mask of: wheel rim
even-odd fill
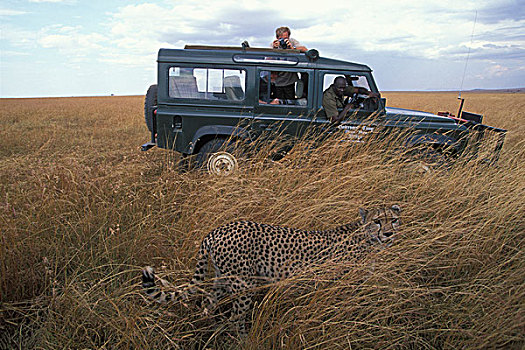
[[[238,169],[238,165],[237,161],[233,155],[227,152],[218,152],[209,156],[207,164],[207,171],[211,174],[222,176],[227,176],[232,174]]]

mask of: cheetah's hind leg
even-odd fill
[[[246,280],[239,277],[229,277],[229,288],[234,296],[232,311],[230,321],[236,323],[240,335],[244,337],[247,336],[247,320],[252,306],[254,293],[253,292],[256,285],[252,282]]]

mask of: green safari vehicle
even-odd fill
[[[230,152],[232,143],[256,144],[270,136],[295,141],[313,130],[329,133],[340,132],[346,134],[352,142],[365,142],[368,135],[380,133],[388,134],[394,130],[408,131],[403,141],[404,147],[421,149],[422,147],[437,152],[445,151],[450,155],[462,155],[467,151],[476,153],[469,144],[479,144],[490,138],[490,163],[498,159],[507,131],[482,124],[483,116],[459,110],[457,117],[447,113],[439,115],[418,111],[387,107],[385,99],[356,94],[348,100],[350,109],[347,118],[336,126],[328,120],[322,105],[323,92],[333,83],[335,77],[344,76],[349,84],[379,94],[371,69],[365,65],[321,57],[316,49],[304,53],[294,50],[251,48],[244,42],[240,47],[187,46],[183,49],[160,49],[158,53],[158,82],[148,88],[145,100],[145,120],[151,135],[150,141],[141,146],[144,152],[155,146],[181,153],[183,159],[193,159],[194,166],[206,169],[212,174],[227,175],[236,172],[238,152]],[[296,95],[291,99],[276,99],[272,97],[272,79],[279,74],[291,77]]]

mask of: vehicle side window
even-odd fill
[[[336,77],[341,76],[345,76],[347,79],[347,83],[356,87],[362,87],[368,89],[366,90],[370,90],[370,88],[367,77],[363,75],[353,74],[346,74],[348,75],[340,74],[325,74],[323,80],[323,87],[322,91],[324,92],[333,82]]]
[[[170,67],[169,71],[169,96],[173,98],[178,98],[223,101],[241,101],[245,99],[246,83],[246,71],[240,70],[209,68]]]
[[[259,105],[270,105],[275,106],[279,105],[298,106],[306,106],[308,103],[308,74],[304,72],[300,72],[278,71],[275,70],[271,71],[261,71],[259,77]]]

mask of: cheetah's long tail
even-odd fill
[[[146,295],[151,299],[159,303],[166,303],[173,300],[178,297],[183,300],[187,301],[189,299],[189,295],[195,294],[200,291],[203,292],[199,286],[204,280],[206,275],[209,255],[209,242],[208,238],[205,238],[200,247],[198,254],[196,268],[194,275],[186,290],[182,290],[174,286],[167,281],[161,278],[157,278],[162,286],[170,289],[173,291],[167,292],[162,290],[156,283],[154,268],[150,266],[145,267],[142,271],[142,287]]]
[[[153,267],[147,265],[142,271],[142,287],[146,295],[151,299],[159,303],[166,303],[174,299],[183,293],[179,291],[172,285],[164,279],[159,278],[160,283],[165,287],[168,287],[176,290],[168,292],[163,291],[156,285],[155,278],[155,273]]]

